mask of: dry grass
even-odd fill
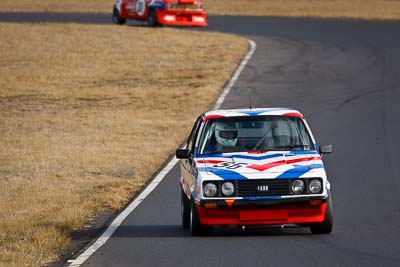
[[[400,0],[292,0],[205,0],[207,14],[273,16],[306,17],[341,18],[383,19],[400,19]],[[43,0],[39,1],[25,0],[1,0],[0,7],[0,11],[25,11],[29,12],[33,11],[38,12],[48,11],[53,12],[81,12],[110,13],[114,2],[113,0],[69,0],[65,1],[55,0]]]
[[[169,29],[151,29],[139,27],[96,26],[45,24],[0,24],[0,166],[0,266],[37,266],[56,260],[58,251],[69,246],[69,232],[79,228],[99,210],[117,209],[123,206],[184,139],[196,116],[209,107],[247,49],[246,39],[219,34],[198,33]]]
[[[115,2],[114,0],[67,0],[63,1],[57,0],[38,0],[34,1],[30,0],[0,0],[0,11],[15,12],[82,12],[105,13],[111,13],[113,6]]]

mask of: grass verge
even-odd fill
[[[279,0],[205,0],[207,14],[220,15],[243,15],[262,16],[305,17],[338,18],[373,19],[396,20],[400,19],[400,1],[394,0],[354,0],[350,1],[346,0]],[[34,1],[28,0],[2,0],[0,4],[0,12],[49,12],[80,12],[111,13],[114,0],[69,0],[65,1],[53,0]]]
[[[246,39],[221,34],[201,33],[170,29],[151,29],[140,27],[127,27],[63,24],[0,24],[0,101],[0,266],[39,266],[55,260],[60,250],[69,247],[69,233],[79,228],[97,212],[103,210],[119,209],[123,206],[184,139],[197,115],[210,107],[225,82],[237,65],[247,49]]]

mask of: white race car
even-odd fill
[[[203,234],[209,230],[211,226],[230,225],[297,225],[309,227],[314,234],[326,234],[332,232],[333,220],[330,187],[322,160],[322,154],[331,153],[332,145],[318,146],[302,114],[296,110],[284,108],[269,108],[267,109],[249,109],[217,110],[206,112],[198,118],[184,147],[176,150],[176,157],[180,159],[181,173],[180,181],[181,187],[181,210],[183,227],[188,228],[193,235]]]

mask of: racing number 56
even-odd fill
[[[137,5],[136,7],[137,13],[139,16],[143,16],[145,12],[145,0],[139,0],[137,1]]]

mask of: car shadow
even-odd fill
[[[225,227],[213,227],[212,230],[203,235],[209,237],[225,237],[230,236],[234,237],[247,236],[296,236],[294,235],[308,236],[312,234],[307,227],[287,227],[283,228],[279,227],[264,227],[266,226],[258,227],[246,227],[245,229],[235,226],[227,226]],[[179,225],[121,225],[113,235],[113,238],[183,238],[192,237],[191,233],[186,229]]]

